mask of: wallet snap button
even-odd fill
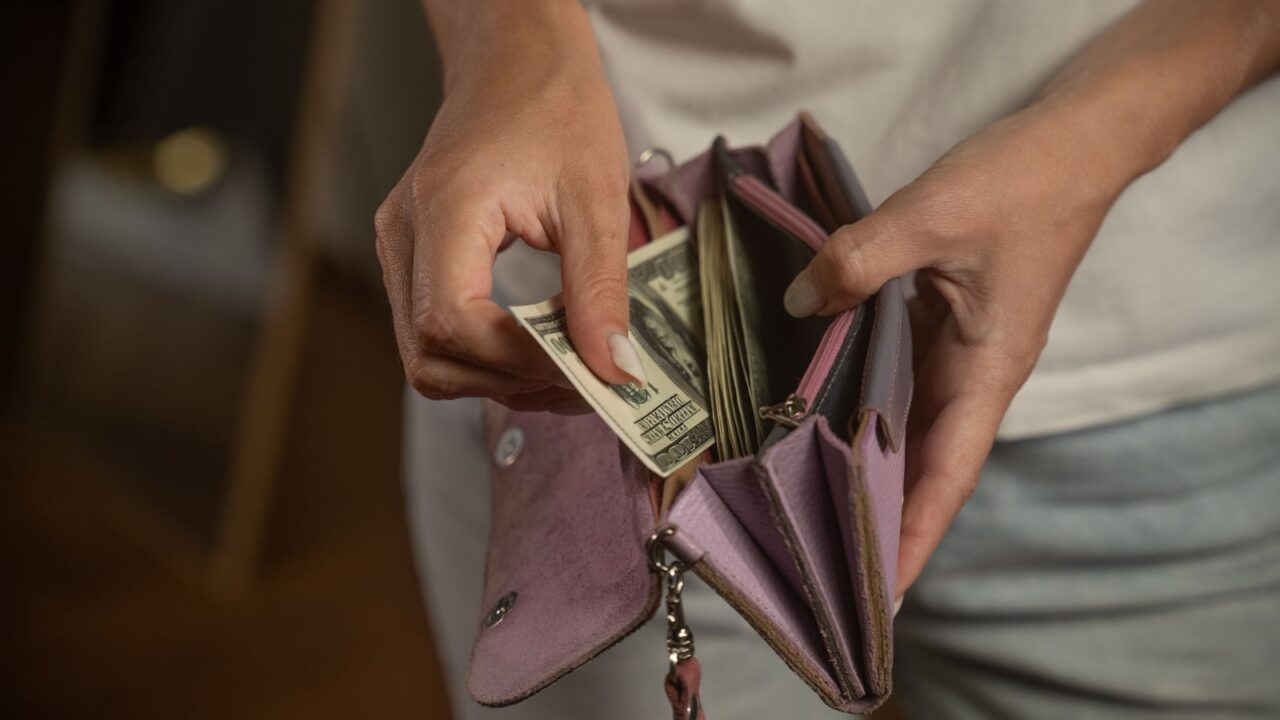
[[[491,610],[486,615],[483,622],[485,628],[490,628],[496,625],[504,619],[514,605],[517,598],[517,593],[513,591],[502,596]]]
[[[524,433],[519,427],[512,427],[504,431],[500,437],[494,450],[494,461],[498,467],[508,467],[512,465],[520,454],[524,444]]]

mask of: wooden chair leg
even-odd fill
[[[245,396],[233,446],[229,482],[221,514],[210,569],[212,586],[219,595],[232,598],[243,594],[252,583],[270,511],[281,451],[286,439],[295,384],[314,287],[313,261],[305,247],[289,248],[287,243],[275,261],[269,305],[257,334]]]
[[[286,440],[295,384],[315,288],[314,221],[326,195],[330,147],[333,142],[349,60],[358,3],[351,0],[323,0],[315,5],[308,58],[295,122],[294,147],[288,172],[281,248],[275,259],[264,314],[253,350],[246,394],[234,439],[228,489],[223,504],[209,572],[214,591],[231,599],[245,593],[252,585],[271,510],[282,446]]]

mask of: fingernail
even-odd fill
[[[609,335],[608,340],[608,347],[614,364],[620,369],[629,375],[640,385],[647,385],[647,379],[639,356],[635,348],[627,336],[616,332]]]
[[[893,615],[895,618],[902,606],[904,598],[900,597],[894,603]]]
[[[812,281],[809,270],[805,269],[796,277],[788,288],[784,296],[784,306],[787,312],[794,317],[801,318],[812,315],[823,306],[825,301]]]

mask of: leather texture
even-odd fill
[[[486,420],[490,449],[497,448],[504,435],[518,431],[523,437],[522,449],[507,468],[492,464],[492,524],[481,613],[468,673],[468,690],[480,704],[505,705],[527,697],[613,644],[650,618],[657,607],[659,592],[656,576],[649,569],[645,541],[654,528],[654,510],[648,494],[648,470],[624,448],[603,421],[595,414],[570,417],[512,411],[495,403],[487,403]],[[498,623],[486,627],[485,618],[499,601],[515,592],[514,603]]]
[[[751,497],[751,488],[759,488],[751,458],[741,458],[725,473],[721,464],[701,468],[691,484],[676,501],[665,520],[677,529],[670,547],[685,563],[692,563],[692,570],[737,610],[799,676],[825,698],[839,697],[838,683],[830,669],[823,640],[801,593],[797,591],[798,574],[784,547],[774,550],[778,563],[761,547],[771,545],[770,534],[777,535],[779,530],[772,523],[769,510],[762,503],[742,502]],[[696,562],[683,551],[691,545],[699,550]],[[736,515],[725,498],[737,498],[735,505],[742,514]],[[759,539],[747,528],[767,531]]]
[[[701,675],[701,666],[696,658],[679,660],[664,682],[664,687],[673,712],[673,720],[706,720],[705,709],[702,704],[700,695]]]
[[[489,436],[494,448],[513,427],[523,432],[524,448],[512,464],[492,467],[493,527],[485,576],[484,613],[514,592],[515,601],[497,623],[481,621],[468,675],[470,693],[481,703],[501,706],[527,697],[612,645],[653,615],[660,595],[656,575],[649,568],[645,540],[657,526],[676,528],[666,547],[726,600],[830,706],[846,712],[869,712],[891,692],[893,598],[903,487],[905,426],[912,384],[910,332],[900,282],[894,279],[858,311],[836,353],[809,365],[820,370],[821,400],[795,429],[776,427],[759,455],[701,466],[661,520],[652,493],[652,479],[597,416],[564,417],[488,406]],[[838,146],[803,114],[774,137],[766,147],[729,150],[734,166],[766,183],[790,205],[824,216],[824,224],[853,222],[871,210]],[[635,174],[647,195],[678,223],[691,223],[699,201],[717,192],[716,162],[709,151],[665,173],[646,165]],[[686,677],[668,690],[680,705],[696,668],[686,665]]]
[[[868,415],[855,439],[857,451],[835,434],[823,416],[811,417],[760,456],[700,468],[694,480],[674,504],[664,523],[677,529],[668,547],[743,615],[779,655],[832,707],[847,712],[867,712],[879,706],[891,692],[892,640],[892,598],[902,497],[903,453],[889,449],[877,436],[878,422],[873,413]]]

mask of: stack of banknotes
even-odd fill
[[[640,355],[647,384],[608,385],[595,376],[576,353],[568,334],[563,303],[559,295],[537,304],[510,308],[521,324],[528,329],[576,388],[619,437],[651,470],[665,478],[716,444],[717,459],[725,460],[753,453],[760,447],[763,431],[751,376],[758,338],[751,337],[748,314],[755,303],[749,301],[750,284],[738,255],[743,251],[725,199],[703,203],[696,222],[696,240],[685,226],[637,249],[628,255],[628,290],[630,306],[630,339]]]

